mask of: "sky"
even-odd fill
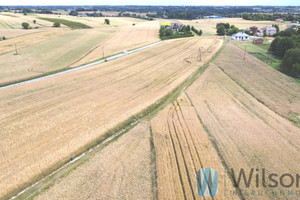
[[[234,0],[177,0],[121,0],[0,0],[0,5],[239,5],[243,6],[250,5],[261,5],[284,6],[300,6],[300,0],[238,0],[240,1]]]

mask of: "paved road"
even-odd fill
[[[86,68],[91,67],[98,64],[103,63],[103,62],[112,60],[128,55],[145,49],[164,43],[164,41],[160,41],[143,47],[132,50],[125,52],[112,56],[109,57],[104,60],[97,61],[78,67],[74,68],[64,71],[41,77],[32,79],[31,80],[23,81],[18,83],[14,83],[9,85],[0,87],[0,89],[8,88],[11,87],[24,84],[41,80],[57,76],[80,70]]]

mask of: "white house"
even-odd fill
[[[272,36],[276,34],[277,33],[277,29],[274,27],[267,27],[266,30],[266,35],[268,36]]]
[[[248,34],[241,32],[237,33],[232,35],[232,40],[236,40],[240,41],[249,40],[250,38],[250,36]]]

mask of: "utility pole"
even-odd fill
[[[245,60],[246,56],[246,54],[247,46],[245,46],[244,59],[242,60]]]
[[[102,46],[102,56],[104,59],[104,46]]]
[[[198,51],[198,60],[201,61],[202,61],[202,47],[200,47]]]
[[[15,50],[16,54],[14,55],[18,55],[17,46],[15,43]]]

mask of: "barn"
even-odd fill
[[[253,40],[253,44],[263,44],[263,39],[261,38],[254,38]]]

